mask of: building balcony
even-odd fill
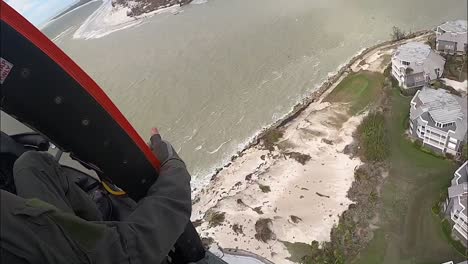
[[[434,143],[441,144],[445,146],[446,140],[447,139],[442,138],[442,137],[431,134],[426,132],[424,136],[425,136],[425,139],[430,139]]]
[[[466,239],[468,239],[468,235],[466,230],[465,232],[460,226],[456,225],[455,224],[453,228],[459,233]]]

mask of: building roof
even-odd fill
[[[461,106],[455,96],[451,94],[446,90],[440,89],[423,88],[419,94],[419,98],[423,105],[423,109],[429,112],[432,118],[436,121],[442,123],[447,123],[455,121],[458,118],[463,118],[464,114],[462,110]]]
[[[454,21],[449,21],[439,26],[439,28],[447,32],[456,33],[462,33],[467,32],[467,20],[456,20]]]
[[[448,189],[448,194],[449,198],[451,198],[455,197],[460,196],[467,193],[468,191],[468,183],[466,182],[463,183],[451,186]]]
[[[445,59],[441,56],[433,51],[430,46],[423,43],[417,42],[410,42],[403,45],[399,46],[397,50],[394,54],[392,58],[392,63],[394,63],[393,60],[403,61],[411,63],[407,67],[412,69],[414,74],[418,73],[423,72],[429,76],[433,80],[437,78],[442,74],[444,67],[445,63]],[[436,69],[439,69],[437,74]]]
[[[430,46],[419,42],[410,42],[405,44],[398,47],[396,52],[394,56],[403,61],[412,62],[421,62],[421,63],[428,58],[429,54],[431,53],[431,49]]]
[[[464,140],[467,133],[467,104],[466,97],[461,97],[451,94],[447,90],[441,89],[433,89],[426,86],[416,93],[412,101],[415,106],[410,108],[410,116],[411,120],[416,120],[420,117],[427,122],[427,126],[435,128],[442,131],[448,132],[450,130],[455,132],[449,135],[458,140]],[[436,127],[435,122],[445,124],[454,122],[455,124],[444,127]]]

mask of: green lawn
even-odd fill
[[[324,102],[340,102],[351,103],[350,112],[351,114],[355,114],[361,111],[374,100],[381,91],[384,78],[382,74],[366,71],[362,71],[358,73],[353,73],[348,76],[325,98]]]
[[[389,263],[440,263],[450,260],[460,261],[464,258],[449,244],[443,232],[439,218],[432,213],[431,207],[438,198],[441,190],[446,187],[452,177],[456,167],[452,162],[438,158],[418,150],[403,136],[411,98],[402,96],[395,88],[392,94],[392,101],[391,112],[386,124],[389,133],[390,149],[390,173],[382,188],[382,196],[383,208],[379,213],[381,221],[381,227],[375,234],[374,238],[369,245],[354,262],[360,264]]]

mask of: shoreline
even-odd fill
[[[145,19],[158,14],[168,13],[177,14],[182,11],[181,6],[177,4],[156,9],[139,15],[132,16],[127,15],[131,8],[123,6],[115,7],[112,4],[112,0],[102,0],[102,4],[80,25],[73,35],[73,39],[86,39],[84,40],[101,38],[117,31],[137,26],[145,22]]]
[[[348,75],[362,70],[382,73],[389,63],[389,58],[397,45],[410,41],[423,41],[433,32],[425,30],[413,34],[409,37],[399,41],[386,41],[363,50],[354,56],[315,90],[293,107],[291,112],[264,129],[226,164],[211,175],[211,181],[194,195],[192,218],[200,235],[214,246],[226,249],[245,250],[276,263],[292,263],[288,258],[290,254],[286,247],[287,243],[309,243],[313,241],[325,242],[331,240],[331,229],[338,224],[341,216],[354,203],[347,194],[354,182],[354,171],[365,163],[345,150],[354,142],[354,131],[369,111],[365,110],[357,114],[350,114],[348,103],[337,103],[323,102],[324,98]]]
[[[207,175],[206,178],[209,179],[207,185],[203,185],[201,188],[192,190],[194,193],[194,197],[196,198],[200,190],[206,187],[210,182],[214,180],[219,173],[224,169],[228,168],[236,159],[242,156],[242,153],[251,148],[257,146],[264,137],[269,131],[283,127],[296,118],[312,103],[318,102],[324,98],[326,94],[332,91],[335,86],[351,72],[353,71],[352,66],[374,51],[388,45],[389,47],[417,38],[424,36],[433,32],[432,30],[420,30],[401,40],[397,41],[390,40],[384,41],[367,48],[365,48],[358,52],[350,59],[339,68],[325,80],[318,85],[318,88],[302,99],[291,108],[290,112],[271,124],[262,128],[249,139],[245,145],[240,148],[228,161],[212,169],[213,172]]]

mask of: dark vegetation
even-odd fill
[[[262,215],[263,213],[262,209],[261,211],[262,207],[260,206],[256,207],[251,209],[256,212],[258,214]]]
[[[433,82],[431,86],[435,89],[444,89],[448,91],[452,94],[459,96],[461,96],[461,95],[460,91],[457,90],[452,87],[447,85],[443,82],[439,80],[437,80]]]
[[[446,61],[444,71],[442,76],[446,78],[462,82],[462,81],[467,80],[468,70],[468,60],[466,55],[445,55]]]
[[[232,227],[233,231],[237,234],[244,234],[243,231],[243,226],[238,224],[234,224]]]
[[[149,12],[163,8],[175,5],[184,5],[189,3],[193,0],[134,0],[131,2],[136,2],[136,4],[129,5],[129,0],[112,0],[112,5],[114,6],[119,5],[131,8],[127,14],[129,16],[137,16]]]
[[[271,219],[267,218],[260,218],[255,224],[255,229],[256,231],[255,238],[260,241],[265,242],[276,238],[275,235],[271,229],[272,221]]]
[[[200,239],[202,240],[201,241],[204,248],[207,249],[214,243],[214,239],[211,237],[204,237]]]
[[[426,42],[426,44],[430,46],[431,48],[431,49],[435,50],[436,48],[436,37],[435,35],[431,35]]]
[[[258,185],[260,189],[263,193],[267,193],[271,191],[270,186],[266,185],[263,185],[259,183]]]
[[[407,35],[405,31],[404,31],[398,27],[397,26],[393,26],[392,28],[391,39],[395,41],[398,41],[404,39],[406,36]]]
[[[282,138],[284,132],[281,129],[277,128],[270,128],[262,138],[262,141],[264,148],[270,151],[273,151],[274,149],[275,144]]]
[[[386,132],[384,115],[378,112],[374,112],[367,115],[357,129],[357,134],[360,148],[359,151],[364,161],[383,161],[388,157],[389,153],[389,144]]]
[[[208,223],[209,227],[215,227],[220,225],[224,222],[225,218],[225,212],[221,212],[213,211],[208,214]]]
[[[355,180],[351,188],[348,192],[349,198],[355,202],[340,217],[339,224],[332,229],[331,234],[331,241],[319,244],[317,241],[313,241],[310,245],[302,243],[285,243],[285,244],[292,256],[289,260],[303,263],[349,263],[348,261],[356,257],[358,253],[366,246],[373,237],[373,233],[370,227],[370,222],[376,215],[376,210],[379,204],[377,187],[382,183],[383,179],[381,176],[382,172],[382,168],[378,165],[363,165],[355,172]]]
[[[310,155],[297,152],[285,152],[284,155],[295,160],[299,163],[303,165],[305,165],[311,158],[311,156]]]

